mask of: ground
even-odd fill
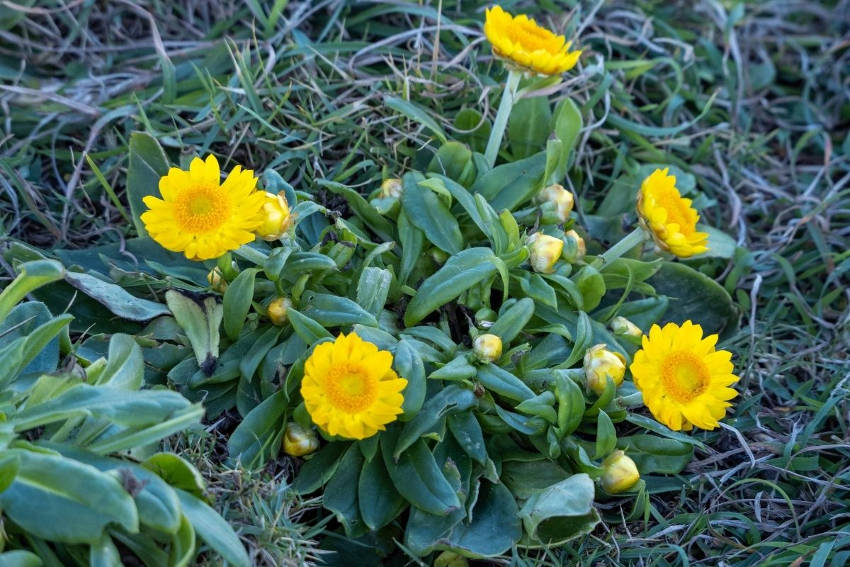
[[[740,250],[711,274],[733,294],[741,308],[741,328],[724,343],[735,354],[742,395],[726,428],[699,436],[707,447],[686,470],[690,489],[656,494],[648,517],[630,518],[630,509],[608,508],[606,526],[569,549],[514,555],[513,564],[650,565],[844,565],[850,557],[848,408],[850,325],[850,135],[850,3],[846,1],[551,2],[505,4],[533,10],[538,19],[574,37],[584,52],[580,66],[552,90],[552,97],[572,97],[585,111],[585,125],[569,180],[588,208],[600,199],[619,175],[624,154],[640,163],[670,163],[691,172],[712,206],[706,220],[733,236]],[[152,133],[175,159],[213,152],[254,169],[274,168],[298,190],[316,190],[315,179],[332,179],[368,192],[384,177],[413,165],[416,149],[430,141],[430,131],[400,113],[387,97],[410,99],[449,132],[458,132],[454,117],[463,106],[494,114],[500,75],[481,33],[484,3],[453,0],[421,3],[155,1],[78,2],[30,1],[0,4],[0,106],[3,116],[0,144],[0,232],[46,249],[119,241],[133,234],[124,198],[129,134],[136,129]],[[316,501],[297,501],[286,489],[294,465],[282,459],[261,474],[227,470],[216,456],[218,435],[232,425],[216,421],[198,439],[172,441],[207,475],[221,512],[241,531],[258,565],[296,564],[319,554],[315,542],[323,528],[309,522]]]

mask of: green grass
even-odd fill
[[[850,559],[848,404],[850,185],[850,2],[744,2],[701,0],[691,3],[643,2],[621,4],[541,2],[540,17],[578,37],[586,55],[551,96],[573,97],[594,129],[582,134],[569,181],[589,212],[622,173],[625,157],[644,163],[667,162],[692,172],[706,198],[708,223],[731,234],[741,248],[734,258],[706,268],[737,299],[742,311],[741,329],[727,340],[742,379],[736,410],[725,429],[697,435],[708,446],[685,471],[683,488],[655,493],[645,521],[617,502],[605,504],[606,525],[568,549],[516,554],[513,564],[650,565],[845,565]],[[408,99],[445,131],[458,135],[452,119],[465,106],[494,114],[503,75],[480,36],[484,3],[445,0],[421,6],[413,3],[265,2],[216,3],[205,0],[69,3],[50,0],[25,9],[0,5],[0,127],[0,225],[8,236],[43,247],[80,247],[132,237],[124,196],[129,133],[143,129],[156,136],[175,162],[212,151],[224,158],[222,166],[273,167],[298,189],[322,193],[315,180],[328,178],[368,192],[388,175],[416,165],[416,150],[435,141],[433,132],[388,106],[387,96]],[[259,565],[296,564],[317,556],[321,526],[310,525],[317,502],[297,502],[286,489],[294,465],[282,460],[255,475],[223,468],[220,435],[233,424],[213,423],[196,439],[174,441],[208,477],[219,508],[241,531]]]

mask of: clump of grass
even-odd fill
[[[709,267],[710,274],[732,291],[742,308],[741,330],[728,340],[742,376],[742,397],[728,428],[700,436],[707,448],[676,483],[657,487],[644,519],[614,504],[605,511],[608,526],[570,548],[517,555],[515,564],[708,564],[772,565],[844,563],[850,555],[846,484],[850,461],[846,402],[850,261],[845,244],[850,234],[850,101],[849,1],[735,3],[702,0],[690,4],[565,2],[548,12],[557,28],[567,18],[586,51],[581,70],[556,91],[583,104],[586,123],[602,127],[582,134],[569,182],[590,208],[625,170],[624,156],[639,162],[668,162],[693,172],[704,195],[723,204],[711,225],[726,227],[741,248],[732,259]],[[177,157],[213,152],[249,166],[274,167],[299,189],[314,190],[316,179],[327,178],[369,191],[386,172],[402,172],[431,140],[431,132],[386,106],[387,94],[415,102],[444,129],[453,130],[452,118],[465,106],[493,115],[496,96],[489,54],[478,31],[483,4],[447,0],[432,5],[316,3],[224,4],[198,0],[158,3],[145,9],[128,2],[109,3],[102,11],[83,5],[61,6],[58,1],[29,8],[1,7],[4,136],[0,143],[0,218],[8,234],[46,248],[122,240],[132,231],[121,212],[130,131],[149,130]],[[213,460],[217,423],[207,435],[177,444],[207,475],[219,506],[252,544],[258,564],[317,560],[315,540],[321,529],[297,521],[317,503],[290,500],[285,463],[253,476]],[[88,154],[103,175],[97,176],[83,156]]]

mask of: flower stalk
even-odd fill
[[[508,68],[509,73],[497,113],[485,151],[485,160],[490,167],[494,166],[499,149],[504,136],[504,132],[515,100],[518,87],[521,76],[521,72],[514,69]]]
[[[596,268],[602,271],[614,261],[645,241],[647,237],[646,231],[640,227],[636,227],[635,229],[624,237],[609,249],[595,259],[591,265]]]

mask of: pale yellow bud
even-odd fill
[[[305,428],[295,422],[291,422],[287,424],[283,440],[283,447],[285,453],[292,456],[299,457],[315,452],[319,447],[319,438],[313,430]]]
[[[292,306],[292,302],[287,297],[278,297],[269,304],[267,310],[267,315],[274,325],[281,326],[287,322],[288,318],[288,311]]]
[[[434,561],[433,567],[468,567],[468,560],[464,557],[452,551],[443,551]]]
[[[529,261],[533,270],[542,273],[553,273],[555,264],[561,256],[563,250],[564,244],[563,240],[541,233],[535,233],[529,238],[527,242],[530,252]]]
[[[584,239],[574,230],[570,230],[565,233],[565,246],[563,252],[564,259],[571,263],[581,262],[584,258],[586,254],[586,245]]]
[[[626,368],[625,359],[622,354],[608,350],[605,344],[598,344],[588,349],[584,357],[584,370],[587,381],[587,387],[600,396],[604,391],[609,376],[617,387],[622,384]]]
[[[640,479],[640,474],[634,461],[621,450],[616,450],[603,461],[603,473],[600,481],[604,490],[612,494],[617,494],[628,490],[634,486]]]
[[[382,181],[380,192],[380,197],[385,198],[400,198],[402,193],[403,188],[402,181],[396,178],[389,178]]]
[[[476,357],[482,362],[492,362],[499,359],[502,354],[502,341],[500,337],[496,335],[487,333],[478,336],[473,343],[473,351]]]
[[[626,318],[621,316],[618,316],[610,321],[610,327],[615,335],[634,338],[639,338],[643,336],[642,330],[632,322]]]
[[[225,279],[220,268],[216,266],[208,272],[207,277],[208,282],[212,290],[220,293],[224,293],[228,287],[228,283]]]
[[[574,198],[572,193],[559,184],[553,184],[543,189],[538,195],[538,200],[544,204],[549,203],[556,216],[560,223],[566,223],[574,206]]]
[[[288,204],[283,192],[276,194],[265,192],[266,199],[262,209],[264,217],[263,223],[255,230],[256,235],[264,240],[269,241],[277,240],[287,233],[290,227],[292,220]]]

